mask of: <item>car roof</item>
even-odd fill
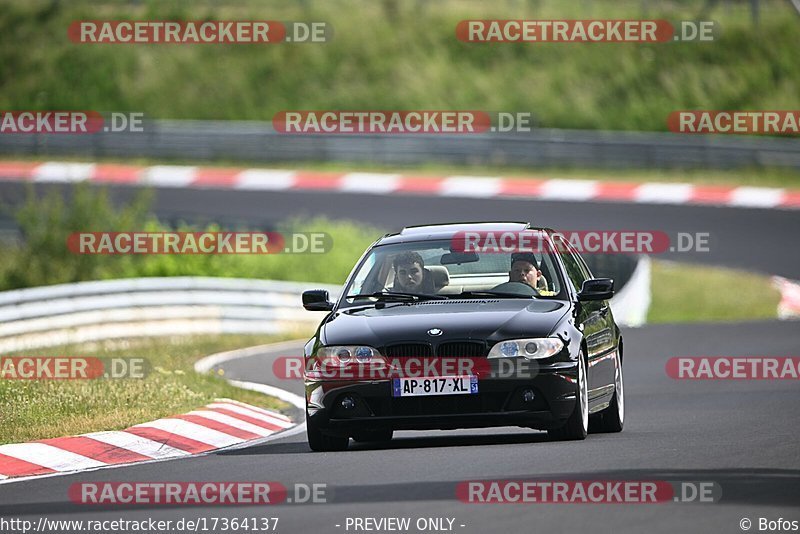
[[[378,245],[442,239],[450,239],[460,232],[470,231],[475,232],[506,232],[539,231],[551,232],[548,228],[533,227],[527,222],[519,222],[499,221],[497,222],[466,222],[408,226],[399,232],[387,234],[376,243]]]

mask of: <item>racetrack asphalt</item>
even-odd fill
[[[207,517],[280,517],[279,533],[354,532],[345,528],[347,517],[454,517],[454,532],[483,533],[488,531],[551,532],[740,532],[739,520],[749,517],[757,530],[758,518],[800,520],[800,449],[797,445],[800,392],[797,380],[678,381],[668,377],[664,368],[669,357],[691,355],[795,355],[800,343],[798,323],[770,321],[735,324],[695,325],[657,325],[625,330],[626,349],[624,365],[627,401],[627,422],[623,433],[591,435],[583,442],[551,442],[543,432],[513,428],[449,431],[399,432],[389,445],[352,444],[348,452],[310,453],[302,433],[260,445],[176,461],[139,465],[0,485],[0,516],[60,519],[171,519]],[[328,503],[227,507],[155,505],[104,509],[70,503],[66,491],[73,482],[102,481],[200,481],[278,481],[290,488],[294,483],[326,484]],[[722,489],[717,503],[601,504],[466,504],[455,499],[456,484],[463,480],[597,479],[714,482]],[[277,356],[300,355],[301,343],[297,347],[224,363],[227,377],[272,384],[302,394],[302,383],[275,378],[271,363]]]
[[[373,225],[384,231],[396,231],[407,225],[462,221],[520,220],[565,231],[589,231],[610,230],[666,232],[674,241],[677,233],[709,233],[708,252],[666,252],[653,257],[699,264],[727,266],[796,279],[800,278],[800,249],[796,232],[800,225],[800,211],[791,210],[651,204],[549,201],[526,199],[496,199],[429,197],[418,195],[382,195],[302,191],[253,191],[249,190],[158,188],[155,192],[154,209],[158,216],[166,220],[209,221],[270,227],[287,218],[325,216],[336,219],[348,219]],[[24,199],[27,183],[0,182],[0,204],[17,205]],[[109,187],[110,195],[120,202],[130,201],[141,188],[115,185]],[[56,184],[36,184],[37,189],[67,192],[71,186]]]
[[[77,519],[239,517],[280,517],[280,533],[344,532],[347,517],[455,517],[454,532],[483,533],[487,531],[530,532],[741,532],[739,520],[749,517],[756,532],[759,518],[800,520],[800,451],[798,436],[800,390],[797,381],[679,381],[668,378],[663,367],[672,356],[727,355],[799,356],[800,330],[796,322],[770,321],[732,324],[654,325],[625,331],[626,429],[620,434],[592,435],[584,442],[550,442],[542,432],[511,428],[431,432],[400,432],[388,446],[353,444],[347,452],[316,454],[309,452],[302,433],[260,445],[182,460],[132,466],[0,485],[0,517]],[[664,254],[663,258],[743,268],[800,279],[800,253],[796,245],[797,211],[499,199],[437,198],[351,194],[160,189],[156,191],[156,211],[163,218],[197,220],[219,219],[267,226],[288,217],[322,215],[370,223],[388,231],[410,224],[464,220],[523,220],[564,230],[651,230],[711,233],[710,253]],[[285,504],[272,507],[142,506],[134,508],[99,509],[70,503],[66,492],[71,483],[89,481],[191,481],[272,480],[285,485],[327,483],[328,504]],[[723,492],[718,503],[598,504],[464,504],[455,499],[455,485],[462,480],[535,479],[620,479],[716,482]],[[223,364],[227,377],[272,384],[301,394],[300,382],[278,380],[272,374],[270,361],[278,354],[264,354]],[[13,204],[25,191],[20,184],[4,183],[0,185],[0,200]],[[111,194],[120,201],[131,197],[137,189],[115,185]],[[301,355],[300,345],[294,353],[284,350],[279,355]]]

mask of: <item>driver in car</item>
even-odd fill
[[[419,253],[411,251],[397,255],[394,259],[393,263],[395,271],[395,277],[392,291],[422,294],[435,294],[435,288],[433,276],[429,270],[425,269],[424,265],[424,261]]]
[[[511,269],[509,272],[509,282],[518,282],[526,284],[536,290],[540,295],[547,296],[555,295],[555,292],[549,291],[546,278],[544,277],[539,269],[539,263],[533,253],[516,253],[511,255]]]

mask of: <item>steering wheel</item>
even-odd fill
[[[501,293],[516,294],[530,296],[538,296],[540,295],[538,291],[529,285],[522,282],[511,281],[509,282],[502,283],[492,288],[490,291]]]

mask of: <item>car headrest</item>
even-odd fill
[[[433,280],[435,290],[437,291],[450,284],[450,279],[449,272],[445,266],[429,266],[425,268],[431,273]]]

